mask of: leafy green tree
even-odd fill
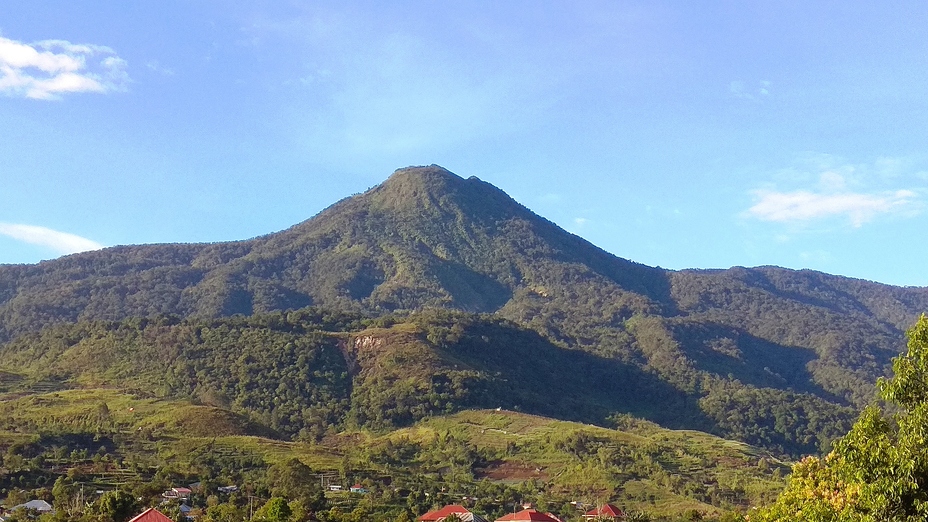
[[[244,519],[246,514],[243,509],[231,503],[221,503],[216,505],[208,507],[204,518],[205,522],[238,522]]]
[[[343,513],[337,507],[333,507],[325,512],[319,514],[320,519],[324,522],[340,522],[343,518]]]
[[[924,314],[909,332],[908,352],[893,359],[893,378],[879,380],[880,399],[890,404],[885,409],[868,406],[847,435],[835,443],[833,451],[823,458],[807,457],[795,465],[788,485],[774,504],[750,516],[751,521],[790,520],[816,522],[905,522],[928,519],[928,392],[928,318]]]
[[[408,511],[404,510],[399,513],[399,514],[394,521],[395,522],[412,522],[414,517],[410,516],[410,515]]]
[[[273,495],[300,501],[305,508],[313,512],[325,509],[325,498],[321,486],[313,474],[312,469],[296,458],[292,458],[287,461],[270,467],[267,473],[267,479]]]
[[[137,513],[140,507],[134,496],[126,492],[117,491],[105,492],[97,502],[97,511],[103,518],[106,522],[123,522],[129,519]]]
[[[309,503],[305,505],[306,509],[313,513],[317,513],[327,508],[327,500],[324,492],[320,487],[312,497]]]
[[[295,500],[288,503],[291,513],[289,518],[289,522],[309,522],[312,518],[310,512],[304,504],[299,500]]]
[[[61,476],[56,479],[52,489],[52,494],[54,498],[54,505],[57,510],[69,510],[72,504],[71,500],[74,493],[74,487],[71,480],[64,476]]]
[[[274,497],[266,502],[255,516],[256,519],[263,520],[270,522],[287,522],[292,514],[292,511],[286,499],[279,497]]]

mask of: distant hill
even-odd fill
[[[563,418],[608,424],[610,416],[631,413],[671,427],[700,429],[794,455],[816,451],[846,429],[856,410],[873,398],[873,382],[887,371],[889,359],[904,348],[904,329],[928,306],[928,289],[895,287],[814,272],[772,267],[669,271],[618,258],[536,215],[492,185],[475,178],[463,179],[437,166],[398,169],[384,184],[335,204],[313,218],[281,232],[234,243],[126,246],[73,255],[35,265],[0,265],[0,332],[5,360],[63,379],[89,379],[97,371],[130,383],[125,367],[157,354],[164,363],[193,364],[185,372],[214,371],[196,364],[215,364],[216,382],[225,382],[234,364],[195,353],[200,349],[240,351],[266,332],[292,351],[266,351],[268,370],[288,366],[306,350],[327,361],[311,385],[293,388],[294,412],[285,420],[281,409],[249,402],[249,397],[180,380],[135,376],[138,388],[169,387],[158,392],[213,396],[286,435],[352,422],[372,426],[399,426],[438,412],[498,405]],[[356,318],[330,331],[315,327],[310,338],[250,323],[309,306]],[[222,333],[226,349],[188,333],[198,324],[238,314],[255,319],[224,319],[208,327],[239,331]],[[171,333],[167,339],[136,320],[143,316]],[[160,340],[157,349],[142,341],[150,336]]]

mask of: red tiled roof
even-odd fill
[[[440,520],[451,514],[460,514],[469,513],[469,510],[462,506],[458,505],[448,505],[440,509],[425,513],[417,519],[421,521],[432,522]]]
[[[154,508],[150,508],[128,521],[131,522],[173,522],[172,520]]]
[[[614,518],[624,517],[624,512],[617,507],[611,504],[606,504],[599,508],[595,508],[587,512],[584,516],[590,517],[594,517],[603,515]]]
[[[556,519],[546,514],[533,509],[526,509],[516,513],[506,515],[496,520],[496,522],[558,522]]]

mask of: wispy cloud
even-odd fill
[[[923,209],[922,194],[917,188],[892,187],[908,172],[913,179],[918,177],[913,172],[917,166],[900,158],[879,158],[872,164],[851,164],[833,155],[815,154],[801,158],[797,165],[777,172],[775,176],[779,182],[794,186],[791,190],[778,189],[773,184],[751,191],[754,200],[753,205],[744,212],[743,216],[764,221],[797,224],[803,224],[830,218],[845,218],[850,225],[857,228],[881,215],[916,215]]]
[[[124,90],[129,81],[126,71],[127,63],[108,47],[88,44],[75,44],[62,40],[46,40],[29,44],[6,38],[0,36],[0,93],[10,96],[21,96],[34,99],[59,99],[62,94],[87,92],[102,93]]]
[[[20,224],[0,223],[0,235],[4,235],[23,242],[47,247],[61,254],[68,254],[104,248],[102,244],[80,236],[39,226]]]
[[[145,64],[148,69],[164,76],[171,76],[175,75],[175,71],[173,69],[163,66],[156,60],[150,60]]]
[[[833,194],[825,194],[806,191],[780,192],[765,190],[758,190],[753,192],[756,198],[755,204],[747,210],[748,215],[764,221],[785,222],[804,222],[832,216],[846,216],[854,226],[858,227],[880,214],[892,213],[911,209],[917,197],[913,191],[901,190],[884,194],[841,193]]]
[[[756,100],[770,95],[771,82],[766,80],[758,82],[756,87],[747,86],[743,81],[738,80],[730,82],[729,86],[729,92],[734,96],[738,98],[750,100]]]

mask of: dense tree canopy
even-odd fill
[[[807,457],[795,466],[788,485],[775,504],[750,517],[759,521],[792,520],[814,522],[895,522],[924,521],[928,516],[928,397],[928,317],[922,316],[909,332],[908,352],[893,360],[894,377],[879,381],[880,398],[886,403],[884,407],[871,406],[866,409],[848,434],[836,442],[832,451],[825,458]]]

